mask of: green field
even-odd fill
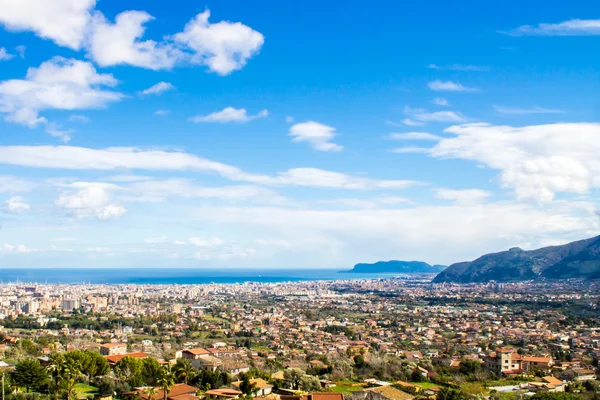
[[[89,397],[87,396],[97,393],[98,389],[96,387],[80,383],[74,386],[74,391],[76,398],[81,399],[85,399]]]
[[[441,387],[439,386],[441,385],[430,382],[410,382],[413,384],[420,387],[424,390],[426,390],[430,389],[434,387]]]

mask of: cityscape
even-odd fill
[[[600,17],[600,0],[331,1],[305,0],[0,0],[0,400],[600,400]]]

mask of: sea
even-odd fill
[[[110,285],[127,284],[178,284],[182,285],[195,284],[226,284],[252,282],[268,283],[325,280],[344,280],[386,278],[400,276],[396,274],[390,274],[348,273],[344,271],[329,269],[218,269],[180,268],[79,268],[0,268],[0,283],[6,284],[19,282],[26,283],[83,284],[106,284]]]

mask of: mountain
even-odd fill
[[[364,263],[356,264],[353,269],[345,272],[354,273],[403,273],[407,274],[418,273],[437,273],[443,270],[446,266],[435,265],[431,265],[427,263],[419,261],[399,261],[393,260],[391,261],[380,261],[372,264]]]
[[[433,281],[435,283],[448,282],[465,283],[495,281],[500,282],[530,280],[542,278],[551,279],[580,278],[600,279],[600,236],[557,246],[552,246],[529,251],[525,251],[519,248],[513,248],[507,251],[485,255],[473,261],[453,264],[436,276]]]

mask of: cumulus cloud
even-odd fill
[[[95,6],[96,0],[21,0],[17,1],[11,0],[0,0],[0,24],[4,25],[10,31],[32,31],[40,37],[51,40],[60,45],[76,50],[81,48],[91,16],[91,12]]]
[[[513,36],[587,36],[600,35],[600,20],[584,19],[574,19],[556,23],[541,23],[537,25],[523,25],[517,28],[507,31],[500,31],[498,32]]]
[[[226,75],[245,66],[248,60],[259,51],[264,42],[264,36],[259,32],[239,22],[222,21],[215,23],[209,23],[210,11],[206,10],[198,15],[186,25],[183,32],[174,35],[175,42],[186,47],[192,52],[190,62],[196,64],[208,66],[209,70],[222,75]]]
[[[30,210],[30,205],[24,202],[21,196],[14,196],[9,199],[2,204],[2,209],[3,211],[15,214],[20,214],[26,212]]]
[[[200,115],[190,118],[190,121],[197,123],[208,122],[229,123],[234,122],[241,123],[250,121],[255,119],[266,118],[268,115],[268,110],[265,109],[254,115],[248,115],[245,108],[238,109],[231,107],[225,107],[223,110],[206,115]]]
[[[344,147],[332,142],[336,135],[335,133],[336,129],[332,127],[313,121],[308,121],[301,123],[297,123],[291,126],[289,130],[289,136],[291,136],[293,142],[307,142],[313,149],[320,151],[341,151]]]
[[[123,94],[105,88],[114,86],[119,82],[110,74],[100,74],[90,63],[61,57],[55,57],[36,68],[29,68],[25,80],[16,79],[0,81],[0,112],[4,114],[6,120],[22,124],[31,127],[47,122],[46,118],[39,116],[40,111],[51,109],[64,110],[71,110],[101,108],[112,102],[121,101]]]
[[[108,190],[104,186],[90,184],[78,191],[71,191],[63,192],[56,201],[55,204],[58,208],[65,210],[68,214],[78,218],[94,217],[101,220],[115,219],[125,214],[127,210],[121,205],[114,203]]]
[[[490,168],[500,171],[499,180],[504,187],[514,189],[518,197],[524,199],[532,199],[543,202],[552,200],[556,193],[586,193],[592,188],[600,188],[600,164],[597,159],[600,152],[600,123],[563,123],[517,127],[495,125],[479,123],[453,126],[444,131],[454,134],[454,137],[441,140],[431,151],[431,156],[443,158],[457,158],[473,160]]]
[[[239,22],[220,21],[215,23],[209,22],[210,10],[200,13],[186,24],[183,31],[163,37],[159,40],[144,39],[146,24],[154,20],[153,16],[144,11],[130,10],[122,12],[115,17],[114,22],[108,19],[100,11],[95,10],[96,0],[0,0],[0,24],[13,31],[31,31],[43,38],[53,40],[56,44],[78,50],[85,48],[89,57],[101,66],[130,65],[155,70],[170,69],[178,65],[205,65],[209,71],[222,75],[226,75],[245,66],[249,59],[259,51],[264,42],[264,36],[259,32]]]
[[[437,91],[441,91],[464,92],[473,92],[479,89],[462,86],[462,84],[451,81],[446,81],[436,80],[428,83],[428,87],[432,90]]]
[[[183,52],[168,42],[158,42],[151,40],[138,40],[143,36],[145,29],[144,24],[154,19],[151,15],[143,11],[126,11],[117,15],[114,23],[109,22],[100,12],[95,13],[91,27],[92,33],[89,39],[89,55],[99,66],[109,66],[125,64],[156,70],[172,68],[183,56]]]
[[[141,92],[142,95],[158,95],[171,90],[175,90],[175,87],[172,83],[162,81],[142,91]]]

